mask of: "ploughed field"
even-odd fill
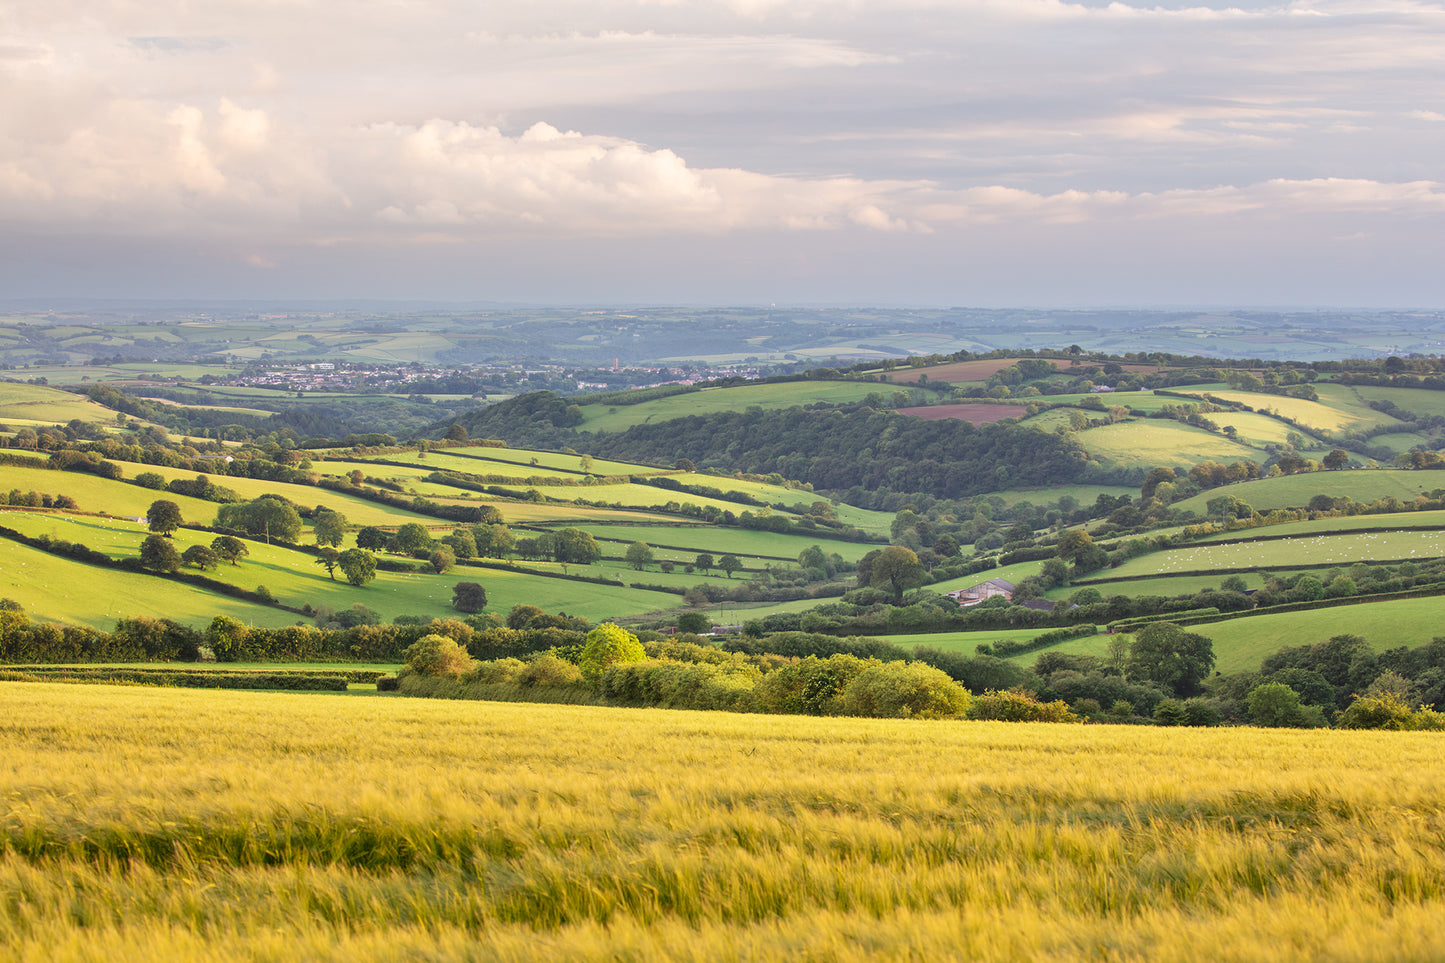
[[[1435,959],[1445,940],[1445,826],[1438,736],[1430,733],[1160,729],[802,718],[415,700],[0,683],[0,793],[0,941],[8,958],[113,961],[163,959],[857,959],[1106,960]]]

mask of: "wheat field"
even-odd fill
[[[19,960],[797,960],[1432,960],[1445,944],[1445,780],[1438,734],[1175,729],[764,717],[670,711],[5,683],[0,684],[0,958]]]

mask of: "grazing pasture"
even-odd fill
[[[703,389],[630,405],[587,404],[582,406],[584,420],[579,430],[590,432],[619,432],[635,425],[665,421],[691,415],[704,415],[735,411],[740,412],[753,405],[769,409],[781,409],[821,402],[838,404],[863,401],[869,394],[882,394],[886,399],[892,393],[888,385],[866,382],[800,381],[775,384],[757,384]]]
[[[908,407],[895,409],[898,414],[915,416],[930,421],[953,418],[976,424],[988,424],[1008,418],[1020,418],[1027,414],[1025,406],[1013,404],[959,403],[920,407]]]
[[[1157,552],[1129,560],[1107,572],[1108,577],[1127,578],[1142,575],[1231,569],[1284,568],[1292,566],[1335,564],[1345,566],[1357,561],[1420,561],[1445,555],[1445,532],[1435,530],[1370,532],[1348,535],[1327,535],[1279,540],[1222,544],[1201,544]]]
[[[1341,390],[1342,386],[1326,386],[1319,390],[1321,401],[1317,402],[1285,396],[1232,390],[1209,390],[1210,394],[1225,401],[1246,405],[1258,412],[1274,412],[1311,429],[1329,432],[1339,432],[1347,429],[1395,423],[1396,419],[1369,409]],[[1193,394],[1199,388],[1183,389]]]
[[[224,958],[557,960],[906,959],[1193,960],[1206,945],[1211,960],[1434,958],[1445,939],[1445,846],[1436,824],[1444,782],[1436,733],[1143,729],[1134,727],[856,720],[308,695],[5,683],[0,706],[0,791],[9,802],[0,833],[0,929],[15,959],[200,961]]]
[[[1264,456],[1262,452],[1203,429],[1170,420],[1144,420],[1120,422],[1080,431],[1075,437],[1094,457],[1109,463],[1146,467],[1165,466],[1186,469],[1201,462],[1210,460],[1226,463],[1238,461],[1262,461]]]
[[[1241,482],[1210,490],[1176,503],[1181,509],[1205,514],[1208,500],[1225,494],[1233,495],[1258,510],[1266,512],[1276,508],[1299,508],[1307,506],[1311,498],[1318,494],[1328,494],[1334,497],[1348,497],[1361,502],[1371,502],[1381,498],[1394,497],[1403,502],[1411,502],[1419,495],[1445,487],[1445,470],[1370,469],[1329,472],[1314,472]]]

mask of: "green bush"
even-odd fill
[[[636,636],[612,623],[605,623],[588,632],[578,664],[584,679],[594,684],[600,682],[603,671],[610,665],[643,661],[647,656]]]
[[[966,690],[942,671],[922,663],[888,662],[866,667],[853,678],[843,691],[839,704],[840,711],[848,715],[883,718],[958,718],[968,710],[970,698]]]
[[[407,648],[404,655],[407,665],[421,675],[460,677],[473,671],[477,664],[463,647],[453,640],[442,635],[428,634]]]
[[[1373,697],[1357,697],[1341,714],[1338,721],[1339,728],[1350,729],[1410,730],[1416,728],[1416,715],[1398,694],[1383,693]]]
[[[990,690],[971,700],[967,713],[968,719],[1019,722],[1050,722],[1054,723],[1075,722],[1081,721],[1062,700],[1046,703],[1041,702],[1026,692],[1019,690],[1000,691]]]

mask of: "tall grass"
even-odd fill
[[[1445,819],[1439,737],[1426,733],[1200,731],[775,717],[573,707],[39,686],[8,682],[0,687],[0,958],[73,960],[208,959],[988,959],[1434,959],[1445,942]]]

